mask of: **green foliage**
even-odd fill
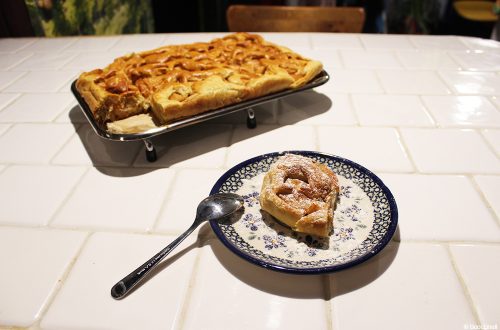
[[[153,32],[153,16],[150,0],[37,0],[25,0],[34,29],[36,34],[48,36],[105,34],[144,33]]]

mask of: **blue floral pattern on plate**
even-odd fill
[[[285,272],[311,274],[337,271],[360,263],[375,255],[389,242],[395,231],[397,224],[397,209],[395,201],[391,193],[378,177],[365,168],[349,160],[331,155],[307,151],[290,151],[286,152],[267,154],[250,159],[235,166],[224,174],[216,183],[212,189],[211,194],[218,192],[235,192],[243,197],[245,205],[244,214],[239,218],[224,222],[211,221],[211,225],[218,238],[232,251],[244,259],[266,268]],[[334,230],[329,238],[321,238],[294,232],[282,225],[265,212],[260,210],[259,195],[262,178],[272,164],[284,153],[294,153],[309,157],[330,167],[338,176],[341,190],[334,214]]]

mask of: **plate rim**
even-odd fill
[[[291,150],[287,151],[274,152],[263,154],[250,158],[235,165],[226,171],[216,182],[210,191],[210,195],[217,193],[224,182],[236,171],[248,165],[266,158],[280,156],[288,153],[306,156],[310,155],[321,156],[339,161],[347,164],[353,167],[367,175],[378,184],[387,198],[391,210],[389,227],[386,233],[373,249],[362,256],[342,264],[327,266],[308,268],[287,267],[278,265],[258,259],[243,252],[232,244],[227,239],[220,228],[216,220],[211,220],[210,225],[217,237],[229,250],[245,260],[264,268],[292,274],[316,274],[329,273],[339,271],[353,267],[366,261],[373,257],[383,250],[391,240],[396,231],[398,223],[398,210],[396,201],[393,194],[390,190],[379,177],[365,167],[357,163],[346,158],[322,152],[303,150]]]

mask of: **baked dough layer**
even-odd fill
[[[325,165],[316,162],[309,158],[293,154],[288,154],[279,158],[265,175],[260,195],[260,204],[262,209],[295,231],[326,237],[330,236],[333,226],[333,211],[339,191],[338,179],[331,169]]]
[[[289,88],[296,88],[305,84],[322,71],[322,63],[305,58],[284,47],[267,42],[259,35],[244,33],[236,33],[204,43],[167,46],[144,52],[134,53],[115,59],[113,63],[104,68],[82,73],[76,83],[76,87],[89,106],[97,123],[105,124],[140,114],[151,114],[160,125],[168,124],[173,121]],[[121,123],[120,133],[127,132],[127,128]],[[137,120],[135,122],[133,131],[137,129]],[[111,131],[116,126],[111,125]]]

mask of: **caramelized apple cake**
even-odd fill
[[[333,211],[339,191],[338,179],[331,169],[324,164],[318,163],[309,158],[293,154],[288,154],[279,158],[265,175],[260,195],[261,208],[275,218],[295,231],[326,237],[330,235],[333,227]]]
[[[89,106],[97,123],[108,124],[108,130],[122,132],[146,129],[150,126],[167,124],[175,120],[286,89],[302,86],[316,76],[323,69],[320,62],[307,59],[286,48],[267,42],[259,35],[244,33],[236,33],[209,42],[167,46],[149,51],[134,53],[115,59],[113,63],[102,69],[98,69],[81,74],[76,83],[77,89]],[[140,114],[150,114],[153,120],[142,121],[142,117],[129,119]]]

